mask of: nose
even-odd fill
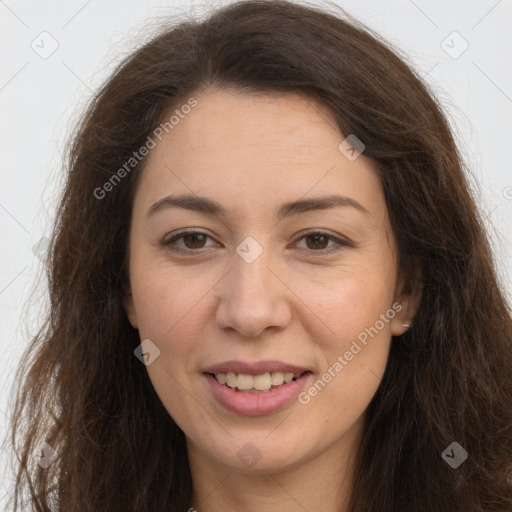
[[[249,263],[237,254],[233,255],[233,265],[231,269],[220,283],[220,298],[216,312],[217,325],[220,329],[237,331],[244,338],[258,338],[266,329],[273,330],[281,330],[289,324],[292,316],[287,295],[291,293],[278,276],[278,272],[272,269],[272,263],[267,251],[265,250],[256,260]]]

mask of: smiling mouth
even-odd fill
[[[270,392],[298,379],[302,376],[311,372],[307,371],[302,373],[297,373],[269,372],[257,375],[239,374],[231,372],[227,373],[216,373],[218,374],[208,373],[221,384],[236,392],[247,393],[263,393]]]

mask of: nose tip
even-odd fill
[[[284,286],[268,267],[268,260],[263,251],[258,257],[252,258],[250,263],[242,256],[234,258],[234,265],[223,281],[219,302],[216,313],[217,324],[219,328],[235,330],[247,338],[257,338],[265,330],[271,328],[283,328],[290,322],[291,314],[286,300]],[[255,254],[248,242],[249,253]]]

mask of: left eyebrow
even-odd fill
[[[323,210],[338,207],[351,207],[371,217],[371,213],[362,205],[358,202],[350,197],[338,195],[331,195],[308,199],[304,199],[283,203],[277,211],[276,218],[279,220],[312,211]],[[146,214],[147,218],[160,211],[170,208],[182,208],[213,216],[227,217],[228,212],[224,206],[214,200],[204,197],[192,195],[170,195],[161,199],[152,205]]]
[[[371,217],[370,213],[365,207],[355,200],[347,196],[335,195],[330,195],[309,199],[303,199],[291,202],[284,203],[279,209],[277,213],[277,219],[280,220],[295,215],[299,215],[310,211],[330,209],[337,207],[351,207],[366,214]]]

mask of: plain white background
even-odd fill
[[[38,324],[37,315],[44,310],[44,295],[40,292],[26,320],[22,322],[28,298],[38,279],[43,283],[41,257],[45,249],[44,237],[50,233],[57,192],[62,182],[62,154],[68,134],[80,109],[117,62],[145,37],[144,27],[155,25],[162,17],[172,17],[191,10],[201,15],[210,8],[203,2],[179,1],[89,0],[49,1],[0,0],[0,103],[2,113],[0,127],[1,153],[0,221],[2,246],[0,272],[0,318],[2,329],[0,344],[0,431],[3,441],[10,413],[9,394],[18,359]],[[498,269],[510,299],[512,288],[512,155],[510,149],[512,138],[512,4],[511,0],[336,0],[338,4],[401,49],[444,104],[464,155],[477,181],[477,194],[495,246]],[[12,474],[0,475],[0,505],[4,504],[12,483]],[[7,454],[2,452],[0,468],[4,468],[8,460]]]

